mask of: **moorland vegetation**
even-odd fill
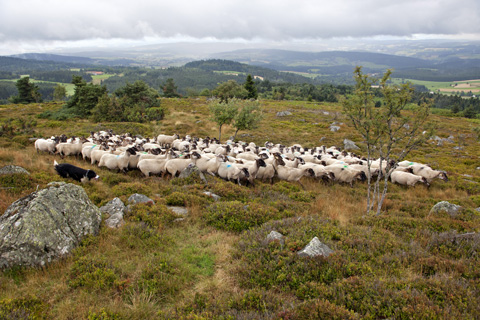
[[[313,319],[473,319],[479,316],[480,279],[479,256],[480,199],[479,120],[433,114],[428,119],[437,126],[436,136],[409,154],[408,159],[448,171],[449,182],[437,181],[428,189],[421,185],[410,188],[391,184],[380,215],[365,215],[367,186],[360,182],[352,186],[339,184],[325,185],[313,179],[303,178],[304,190],[294,183],[276,180],[273,184],[257,182],[254,187],[241,186],[208,176],[208,184],[190,179],[165,179],[144,176],[135,169],[125,174],[95,167],[101,181],[81,185],[93,203],[100,207],[117,196],[124,201],[133,193],[142,193],[154,199],[155,205],[138,205],[125,216],[126,223],[120,230],[102,227],[99,236],[86,238],[70,256],[41,268],[16,268],[0,271],[0,318],[65,319]],[[84,168],[93,168],[90,164],[79,158],[35,153],[32,139],[62,134],[69,136],[89,136],[91,131],[110,130],[152,138],[160,133],[214,137],[219,125],[211,119],[209,104],[204,97],[194,98],[159,98],[164,113],[161,120],[111,122],[107,119],[94,123],[90,117],[55,119],[44,115],[64,111],[63,102],[0,105],[0,165],[20,165],[32,174],[0,175],[0,213],[19,198],[62,178],[54,174],[53,161],[68,162]],[[257,128],[240,132],[237,139],[262,145],[267,141],[287,145],[300,144],[305,147],[342,145],[345,138],[354,141],[362,149],[357,153],[366,154],[362,138],[353,128],[338,102],[275,100],[260,99],[262,117]],[[302,258],[295,254],[316,236],[336,252],[326,258]],[[452,216],[446,213],[430,214],[430,210],[438,201],[447,201],[464,207],[459,214]],[[175,222],[176,217],[167,205],[185,206],[190,212],[186,219]],[[264,242],[265,238],[274,229],[285,236],[285,242]],[[225,137],[234,135],[236,128],[227,124],[221,129]],[[210,191],[222,197],[217,203],[203,191]],[[341,128],[335,132],[329,131],[333,122]],[[290,111],[286,116],[276,116],[279,111]]]

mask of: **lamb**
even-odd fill
[[[37,139],[35,142],[35,148],[38,154],[39,151],[52,153],[53,155],[56,151],[56,146],[58,142],[58,138],[55,138],[51,137],[54,139]]]
[[[410,186],[414,186],[416,183],[420,182],[424,184],[429,188],[430,184],[425,177],[420,176],[413,174],[409,172],[399,171],[393,171],[390,176],[392,183],[396,183],[402,185]]]
[[[173,142],[175,139],[179,139],[179,135],[177,134],[170,136],[162,134],[161,134],[157,136],[157,143],[163,147],[171,147]]]
[[[128,169],[129,158],[131,155],[135,155],[136,153],[135,149],[131,148],[128,148],[127,150],[120,155],[118,155],[107,153],[102,156],[99,162],[98,166],[100,167],[104,166],[111,170],[117,169],[118,171],[122,171],[125,173]]]
[[[84,183],[93,179],[98,181],[99,177],[93,170],[86,170],[67,163],[59,164],[54,160],[54,167],[56,171],[61,177],[66,178],[71,178],[79,182]]]

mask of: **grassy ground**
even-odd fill
[[[242,187],[208,176],[208,184],[180,179],[163,180],[158,177],[144,178],[137,170],[122,174],[94,167],[101,177],[99,182],[82,185],[93,202],[99,206],[118,196],[124,201],[134,192],[145,193],[157,202],[152,206],[139,206],[126,217],[126,225],[116,231],[102,226],[99,237],[88,237],[69,257],[40,269],[14,269],[0,271],[0,318],[77,319],[155,319],[159,318],[208,319],[380,319],[476,319],[480,313],[479,237],[461,238],[458,234],[480,231],[480,214],[473,209],[480,207],[480,144],[473,130],[479,123],[472,120],[434,115],[430,118],[438,127],[437,135],[443,138],[453,135],[455,142],[439,146],[431,141],[408,158],[448,171],[450,182],[435,181],[430,188],[390,186],[382,215],[376,217],[364,215],[366,188],[361,182],[353,187],[338,184],[326,185],[314,180],[303,180],[305,191],[296,184],[277,181],[272,185],[259,182],[255,187]],[[14,201],[53,181],[62,180],[54,174],[53,160],[66,161],[87,168],[93,167],[81,159],[70,158],[63,160],[55,156],[35,153],[31,138],[62,134],[88,136],[90,131],[112,128],[117,133],[129,132],[151,137],[161,133],[215,137],[219,129],[209,120],[208,109],[203,99],[161,99],[169,111],[164,121],[148,124],[97,124],[86,121],[53,121],[35,118],[37,114],[49,109],[59,108],[60,104],[37,104],[0,107],[0,123],[9,125],[0,138],[0,167],[10,164],[21,165],[33,174],[1,177],[0,213]],[[238,133],[241,140],[262,144],[266,141],[287,144],[299,143],[305,146],[342,145],[345,137],[360,144],[361,140],[347,123],[339,105],[303,102],[262,101],[265,117],[259,130]],[[295,253],[316,236],[336,251],[327,259],[299,259]],[[430,208],[442,199],[461,205],[466,209],[459,216],[429,215]],[[166,207],[169,203],[184,206],[191,212],[186,220],[174,223],[175,216]],[[263,242],[272,229],[286,236],[285,244]],[[211,191],[223,197],[218,203],[204,195],[202,191]],[[340,131],[333,133],[328,128],[333,121],[339,123]],[[234,134],[234,129],[228,126],[223,129],[223,138]],[[292,116],[276,117],[276,112],[285,110],[292,112]]]

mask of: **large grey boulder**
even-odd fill
[[[101,212],[89,199],[83,188],[79,186],[62,182],[56,182],[48,184],[47,188],[35,192],[14,202],[0,218],[0,268],[6,268],[16,266],[42,266],[69,253],[72,249],[76,247],[85,236],[98,234],[101,220]]]
[[[334,251],[324,244],[316,237],[314,237],[306,247],[298,252],[297,254],[302,257],[307,257],[311,258],[320,256],[327,257],[334,252]]]
[[[1,168],[0,169],[0,175],[9,174],[30,174],[28,171],[21,167],[13,165],[8,165]]]
[[[461,206],[450,203],[447,201],[441,201],[433,206],[429,213],[429,217],[432,214],[437,214],[443,212],[447,213],[449,216],[454,217],[461,212],[463,208]]]
[[[126,211],[126,207],[120,198],[115,198],[109,202],[105,205],[100,208],[100,211],[109,215],[109,216],[105,221],[106,226],[110,228],[119,228],[125,224],[124,218],[124,214]]]

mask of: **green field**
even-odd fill
[[[476,80],[455,81],[451,82],[445,82],[425,81],[410,79],[403,79],[396,78],[392,79],[392,83],[399,84],[409,82],[419,85],[423,85],[433,92],[437,93],[450,94],[461,94],[462,90],[465,94],[471,91],[473,94],[478,95],[480,92],[480,79]]]
[[[100,75],[92,75],[92,83],[95,84],[101,84],[102,81],[116,75],[117,74],[104,74]]]

